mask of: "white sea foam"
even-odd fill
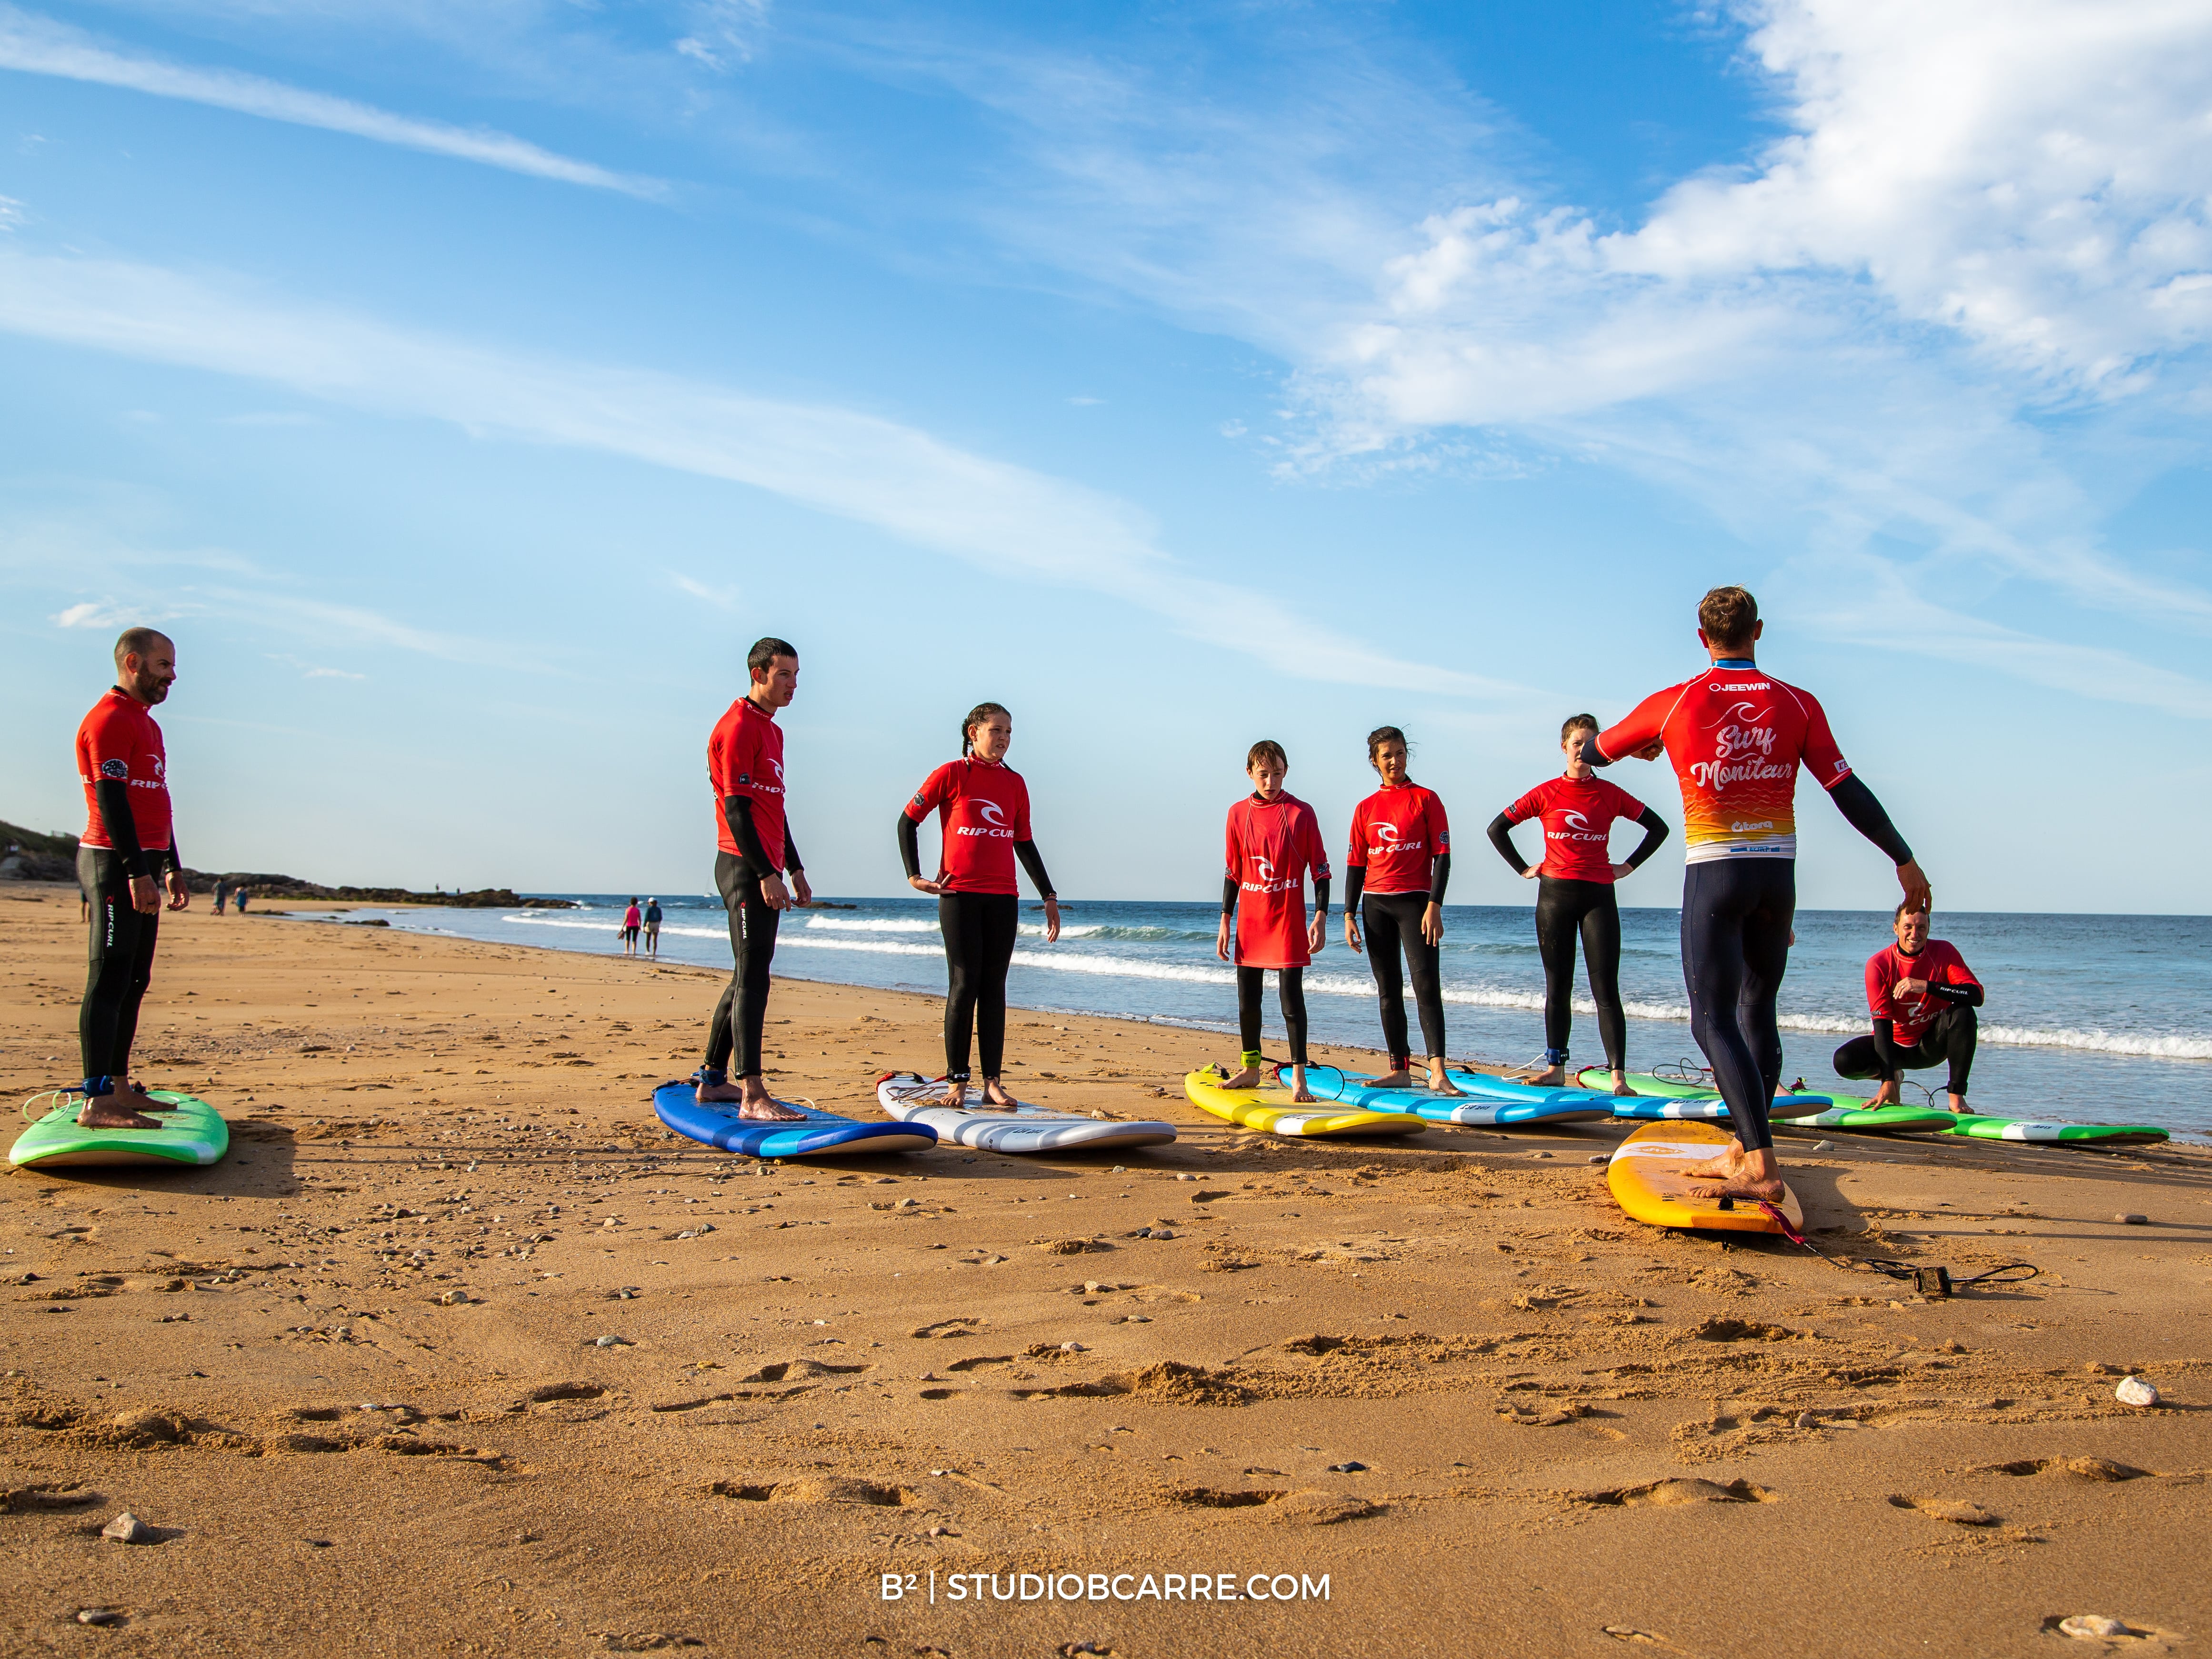
[[[2212,1060],[2212,1036],[2194,1030],[2161,1034],[1983,1022],[1978,1036],[1984,1045],[2051,1048],[2180,1060]],[[1016,950],[1012,961],[1019,967],[1091,977],[1224,987],[1233,983],[1233,971],[1225,964],[1103,954],[1061,947]],[[782,932],[781,946],[942,959],[941,945],[884,938],[881,935],[936,935],[939,925],[932,920],[824,917],[808,916],[806,927]],[[1447,982],[1442,992],[1447,1004],[1538,1012],[1545,1003],[1540,990],[1482,982]],[[1869,1030],[1869,1017],[1856,1011],[1848,1013],[1784,1012],[1777,1021],[1784,1030],[1844,1036]],[[1204,938],[1188,930],[1085,924],[1063,929],[1062,939],[1087,938],[1136,943]],[[1370,975],[1309,969],[1304,984],[1315,994],[1372,1000],[1377,993]],[[504,915],[508,923],[611,936],[616,932],[613,921],[543,912]],[[1686,1004],[1626,1000],[1623,1012],[1635,1018],[1687,1024],[1691,1014]],[[726,937],[725,927],[672,923],[663,925],[664,935],[720,940]],[[1577,995],[1572,1006],[1580,1016],[1594,1016],[1596,1006],[1586,995]],[[1024,923],[1023,935],[1041,938],[1042,927]]]

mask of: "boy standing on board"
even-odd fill
[[[1302,983],[1303,969],[1324,945],[1331,872],[1312,807],[1282,789],[1288,765],[1283,747],[1273,740],[1261,740],[1248,754],[1248,770],[1255,793],[1230,808],[1225,831],[1225,872],[1216,954],[1235,963],[1243,1054],[1240,1071],[1222,1085],[1232,1089],[1257,1087],[1261,1082],[1261,1004],[1266,969],[1278,969],[1279,996],[1291,1054],[1293,1099],[1302,1104],[1315,1101],[1305,1084],[1308,1022]],[[1310,924],[1305,915],[1304,884],[1310,871],[1314,883],[1316,912]],[[1231,916],[1235,925],[1234,954],[1231,946]]]
[[[736,1102],[744,1120],[802,1121],[805,1115],[774,1100],[764,1086],[762,1041],[780,911],[811,901],[811,891],[786,823],[782,732],[775,715],[793,700],[799,666],[794,646],[772,636],[757,641],[747,654],[750,688],[726,710],[711,734],[708,752],[709,777],[717,806],[716,887],[726,905],[734,959],[733,977],[718,1001],[695,1097],[701,1103]],[[726,1071],[734,1050],[738,1078],[732,1085]]]
[[[113,647],[118,682],[82,720],[76,738],[76,763],[87,798],[88,823],[77,852],[80,886],[88,897],[91,928],[88,980],[79,1020],[85,1102],[76,1121],[85,1127],[146,1129],[162,1127],[132,1105],[145,1091],[128,1080],[129,1063],[141,1002],[150,981],[161,908],[184,910],[191,898],[175,845],[163,736],[149,710],[164,701],[177,675],[173,642],[152,629],[132,628],[121,635]]]
[[[1926,908],[1929,884],[1875,798],[1844,762],[1818,701],[1759,671],[1752,654],[1763,630],[1753,597],[1741,586],[1712,588],[1698,605],[1698,638],[1711,659],[1709,671],[1647,697],[1630,715],[1586,745],[1585,757],[1601,768],[1629,755],[1649,760],[1665,751],[1676,769],[1683,796],[1687,860],[1680,922],[1683,963],[1694,1035],[1729,1110],[1736,1138],[1722,1157],[1696,1172],[1717,1178],[1699,1196],[1732,1196],[1777,1202],[1785,1194],[1769,1130],[1768,1109],[1779,1084],[1783,1057],[1775,1006],[1791,942],[1796,896],[1794,788],[1801,765],[1813,773],[1850,823],[1892,859],[1908,902]]]

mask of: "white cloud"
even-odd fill
[[[119,628],[131,625],[120,612],[108,601],[89,601],[70,605],[52,618],[56,626],[65,629],[85,628]]]
[[[1001,574],[1076,586],[1158,615],[1187,631],[1306,679],[1474,697],[1519,695],[1519,688],[1466,672],[1405,660],[1312,622],[1261,592],[1189,573],[1158,548],[1151,523],[1129,503],[1083,486],[960,450],[911,427],[839,408],[772,401],[664,374],[592,367],[497,352],[331,311],[288,307],[262,294],[232,294],[156,267],[0,252],[0,329],[149,360],[249,377],[369,411],[447,421],[477,434],[586,448],[758,488]],[[481,647],[383,623],[391,643],[482,661]],[[346,624],[374,637],[376,618],[346,611]],[[1206,619],[1237,616],[1237,628],[1215,633]],[[292,599],[299,614],[340,612]]]
[[[669,579],[672,586],[684,593],[726,611],[734,612],[739,608],[740,591],[734,584],[716,587],[680,573],[669,572]]]
[[[652,198],[666,194],[665,182],[608,169],[554,153],[509,134],[404,116],[355,101],[235,71],[204,69],[112,51],[77,29],[0,3],[0,68],[131,89],[299,125],[319,128],[545,179]]]
[[[304,679],[336,679],[357,682],[366,680],[367,675],[327,665],[310,663],[289,653],[264,653],[267,659],[298,671]]]

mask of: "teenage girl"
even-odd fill
[[[1304,968],[1324,945],[1331,873],[1314,811],[1283,789],[1288,761],[1279,743],[1263,739],[1249,750],[1247,770],[1254,792],[1231,807],[1226,822],[1222,914],[1217,933],[1217,956],[1235,963],[1242,1046],[1241,1069],[1221,1086],[1235,1089],[1254,1088],[1263,1083],[1261,1005],[1265,970],[1274,968],[1291,1052],[1293,1100],[1303,1104],[1315,1101],[1306,1085],[1308,1020],[1302,981]],[[1305,915],[1304,887],[1310,872],[1316,910],[1310,923]]]
[[[1666,822],[1623,789],[1596,776],[1583,752],[1599,729],[1594,716],[1585,714],[1571,716],[1561,728],[1560,747],[1567,757],[1564,774],[1529,791],[1496,817],[1487,829],[1491,842],[1518,874],[1540,880],[1534,921],[1546,976],[1544,1070],[1525,1080],[1537,1087],[1565,1084],[1577,931],[1583,941],[1600,1031],[1615,1096],[1633,1095],[1625,1076],[1625,1022],[1619,988],[1620,930],[1613,884],[1644,863],[1669,832]],[[1531,866],[1520,857],[1510,836],[1512,825],[1532,817],[1540,818],[1546,847],[1541,862]],[[1609,849],[1610,825],[1620,818],[1633,819],[1645,829],[1645,838],[1625,863],[1612,862]]]
[[[1004,762],[1012,736],[1011,715],[1002,705],[984,702],[970,711],[963,722],[963,757],[935,769],[899,815],[896,835],[910,886],[937,896],[950,976],[945,1021],[946,1105],[967,1105],[971,1035],[980,1050],[984,1108],[1010,1110],[1018,1103],[1001,1082],[1006,1012],[1006,980],[1018,928],[1018,858],[1044,902],[1047,943],[1056,942],[1061,926],[1056,895],[1032,839],[1026,785]],[[942,836],[939,873],[934,881],[921,877],[918,846],[918,823],[933,806],[938,813]]]
[[[1382,786],[1356,808],[1350,830],[1345,919],[1345,939],[1355,953],[1363,950],[1361,924],[1364,920],[1391,1071],[1377,1085],[1402,1088],[1411,1084],[1411,1058],[1404,1002],[1404,965],[1410,968],[1425,1046],[1429,1088],[1443,1096],[1462,1093],[1447,1080],[1438,955],[1443,930],[1442,906],[1450,866],[1449,830],[1444,806],[1434,792],[1413,783],[1407,774],[1407,744],[1399,727],[1378,726],[1368,738],[1368,757]]]

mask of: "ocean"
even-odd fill
[[[2196,1139],[2212,1135],[2212,918],[1944,913],[1935,932],[1957,946],[1988,992],[1970,1097],[1981,1110],[2003,1115],[2156,1124]],[[1022,1008],[1106,1016],[1191,1028],[1190,1062],[1231,1059],[1237,1013],[1231,970],[1212,954],[1218,907],[1203,903],[1070,901],[1058,943],[1044,942],[1041,908],[1025,897],[1008,1000]],[[1528,908],[1447,905],[1441,963],[1452,1055],[1520,1064],[1542,1053],[1542,971]],[[787,913],[775,969],[787,977],[943,994],[945,971],[933,898],[836,900],[854,908]],[[1864,959],[1890,939],[1887,914],[1802,910],[1780,1004],[1788,1081],[1802,1074],[1813,1090],[1871,1091],[1836,1079],[1828,1062],[1836,1045],[1869,1028],[1863,989]],[[1624,908],[1622,978],[1632,1070],[1699,1059],[1689,1030],[1674,909]],[[580,907],[568,910],[357,909],[343,920],[386,919],[396,928],[599,955],[619,954],[617,930],[628,895],[565,895]],[[1373,1048],[1382,1041],[1367,960],[1344,947],[1340,915],[1305,982],[1314,1039]],[[674,963],[727,968],[731,954],[719,899],[663,895],[662,957]],[[1586,987],[1578,996],[1571,1053],[1582,1064],[1603,1061]],[[918,1051],[908,1062],[919,1070],[941,1070],[941,1054]],[[1270,984],[1267,1030],[1279,1042],[1282,1031]],[[670,1054],[672,1075],[697,1063],[690,1051]],[[1942,1069],[1908,1074],[1941,1091]],[[702,1026],[713,1010],[702,991]]]

